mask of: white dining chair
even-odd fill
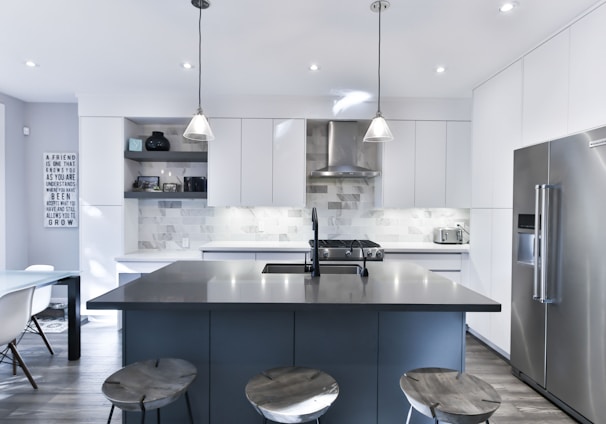
[[[52,285],[41,287],[37,287],[34,292],[32,303],[32,307],[31,316],[26,327],[26,331],[36,333],[40,335],[47,347],[51,355],[54,355],[54,351],[36,316],[38,314],[47,309],[50,303],[52,291]],[[28,271],[53,271],[55,266],[43,264],[29,265],[25,270]]]
[[[5,294],[0,299],[0,331],[0,346],[7,345],[12,354],[13,370],[13,375],[16,375],[16,368],[17,362],[23,370],[33,388],[37,390],[38,386],[18,351],[16,345],[16,339],[23,331],[31,315],[31,308],[34,286]]]

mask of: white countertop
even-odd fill
[[[127,253],[114,259],[118,262],[140,262],[144,261],[155,262],[172,262],[180,260],[202,260],[202,252],[300,252],[307,252],[310,248],[307,241],[284,241],[280,242],[270,241],[215,241],[204,244],[199,250],[143,250]],[[438,244],[430,242],[378,242],[384,249],[386,253],[468,253],[470,244]]]
[[[383,247],[386,253],[469,253],[469,244],[441,244],[430,242],[377,242]]]

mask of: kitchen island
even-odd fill
[[[407,411],[407,403],[397,383],[402,373],[413,368],[425,366],[447,367],[462,370],[464,366],[466,312],[499,312],[500,304],[410,262],[368,262],[369,276],[324,273],[314,279],[307,273],[263,273],[264,261],[178,261],[89,301],[86,306],[91,309],[114,309],[123,311],[123,363],[127,364],[152,357],[178,357],[191,361],[198,369],[198,377],[191,389],[195,423],[259,422],[260,418],[246,400],[243,388],[250,377],[267,368],[286,365],[295,365],[319,368],[331,374],[340,384],[339,398],[325,416],[324,423],[389,423],[402,422]],[[162,412],[171,422],[185,422],[185,406],[178,402]],[[139,421],[139,416],[126,414],[126,423]]]

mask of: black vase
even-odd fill
[[[170,143],[168,139],[164,137],[163,132],[157,131],[152,131],[152,135],[146,139],[145,146],[147,151],[169,151],[170,147]]]

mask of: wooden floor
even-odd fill
[[[478,376],[492,385],[502,397],[502,404],[490,420],[490,424],[564,424],[577,422],[511,374],[511,369],[509,365],[473,337],[467,335],[466,371]]]
[[[34,391],[20,370],[14,378],[9,364],[0,364],[0,423],[31,424],[71,424],[106,423],[110,405],[100,391],[101,385],[106,377],[121,367],[120,333],[112,326],[91,322],[82,327],[82,358],[78,361],[67,361],[66,333],[49,335],[56,351],[52,358],[36,334],[27,334],[18,347],[40,388]],[[491,420],[491,424],[563,424],[576,422],[510,374],[510,366],[472,337],[468,335],[466,361],[467,371],[477,375],[493,385],[502,397],[503,403]],[[111,423],[121,423],[120,413],[114,415]],[[402,411],[404,423],[406,411]]]

